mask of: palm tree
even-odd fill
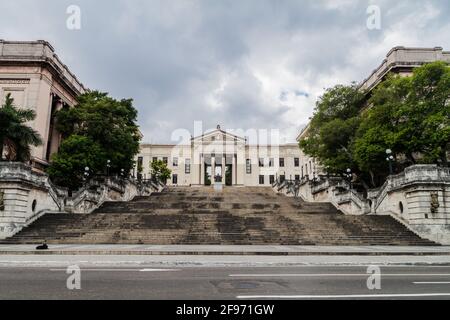
[[[8,92],[4,105],[0,109],[0,161],[3,160],[3,154],[5,146],[7,151],[6,160],[11,161],[20,161],[24,162],[29,160],[31,155],[31,150],[30,146],[38,146],[42,144],[42,140],[38,132],[26,125],[26,122],[34,120],[36,118],[36,114],[33,110],[16,108],[13,104],[14,100]]]

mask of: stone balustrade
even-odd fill
[[[298,196],[308,202],[330,202],[345,214],[358,215],[370,214],[379,215],[390,215],[403,223],[411,230],[423,237],[444,244],[450,244],[450,168],[433,165],[415,165],[405,169],[402,173],[390,176],[381,188],[368,190],[366,197],[354,190],[349,190],[349,184],[342,179],[332,177],[328,178],[324,177],[318,181],[311,181],[300,185]],[[278,190],[288,195],[284,190]]]
[[[0,239],[10,237],[45,214],[69,213],[80,214],[89,214],[106,201],[128,201],[139,195],[148,195],[155,191],[161,191],[163,186],[153,186],[132,180],[112,178],[100,179],[94,179],[86,183],[81,189],[69,196],[68,190],[54,185],[46,174],[34,170],[29,166],[22,163],[12,162],[0,162],[0,192],[1,196],[0,211]]]

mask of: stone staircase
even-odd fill
[[[227,188],[221,193],[215,193],[212,188],[169,188],[165,191],[148,197],[138,197],[130,202],[107,202],[93,213],[89,215],[59,214],[44,216],[27,228],[1,243],[20,244],[39,244],[45,240],[50,244],[144,244],[165,245],[174,244],[235,245],[416,245],[435,245],[435,243],[420,238],[390,216],[345,216],[329,203],[307,203],[301,200],[278,195],[268,188],[248,187],[244,188]]]

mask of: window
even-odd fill
[[[259,167],[264,167],[264,158],[259,158]]]
[[[301,176],[303,179],[304,175],[304,166],[302,166],[301,169]]]
[[[191,172],[191,163],[190,159],[186,159],[185,162],[185,172],[186,174],[190,174]]]
[[[274,175],[270,175],[270,184],[273,185],[275,181],[275,176]]]
[[[284,158],[280,158],[279,161],[279,166],[283,168],[284,166],[285,168],[285,159]]]
[[[300,175],[295,175],[295,179],[296,181],[300,181]]]
[[[299,167],[300,165],[299,158],[294,158],[294,165],[295,167]]]
[[[273,167],[274,165],[274,158],[270,158],[269,161],[269,167]]]
[[[138,157],[137,166],[138,168],[142,168],[143,164],[143,157]]]
[[[175,157],[173,159],[173,167],[178,167],[178,159],[179,158]]]
[[[168,157],[163,157],[163,160],[164,164],[168,165]]]
[[[252,170],[251,159],[247,159],[246,162],[246,172],[247,174],[251,174],[252,172]]]
[[[174,185],[178,184],[178,175],[177,174],[173,174],[172,181],[172,182]]]
[[[306,175],[308,175],[308,164],[305,165],[306,169]]]
[[[265,183],[265,179],[264,175],[260,175],[259,178],[259,183],[260,185],[264,185]]]
[[[309,162],[310,166],[310,173],[312,173],[312,162],[311,161]]]
[[[285,175],[280,175],[280,183],[281,183],[285,182],[285,178],[286,180]]]
[[[154,162],[158,161],[158,158],[157,157],[153,157],[152,162]]]

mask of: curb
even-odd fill
[[[61,250],[25,251],[9,251],[0,251],[0,256],[11,255],[70,255],[74,256],[81,255],[123,255],[154,256],[450,256],[450,252],[347,252],[292,252],[238,252],[226,252],[222,251],[218,252],[214,251],[148,251],[112,250],[91,250],[85,251],[81,250],[77,251]]]

